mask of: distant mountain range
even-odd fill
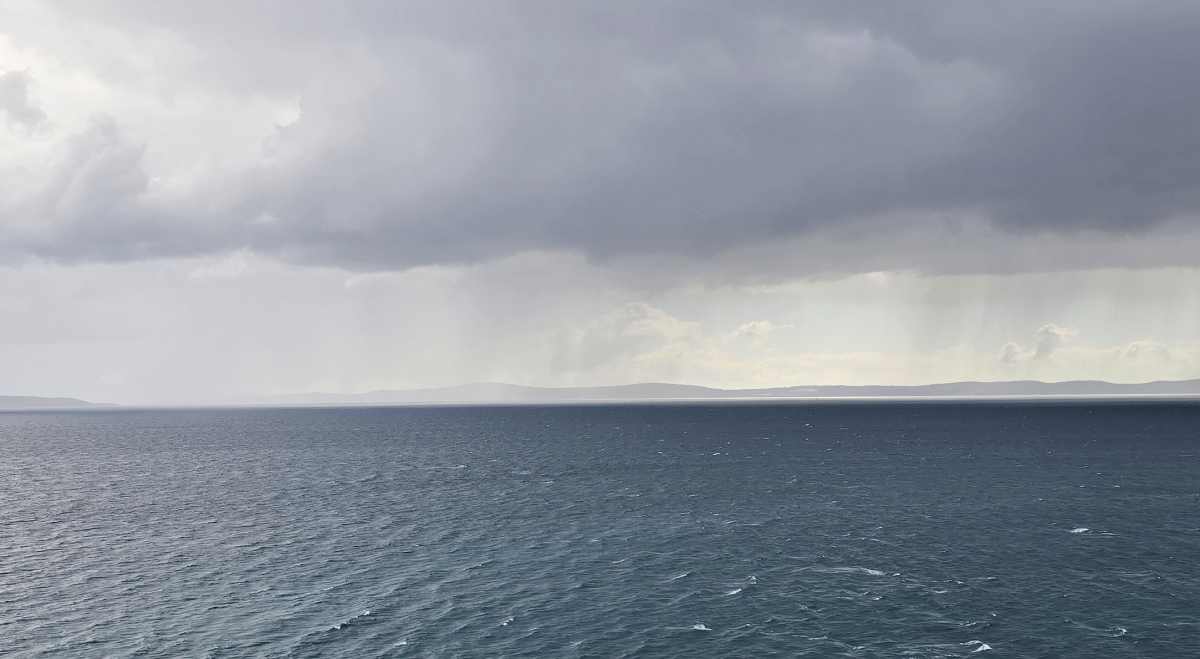
[[[1166,396],[1200,396],[1200,379],[1124,384],[1093,380],[1054,382],[1031,381],[963,382],[905,386],[871,385],[860,386],[828,385],[740,389],[724,389],[685,384],[653,383],[589,387],[539,387],[497,383],[477,383],[446,387],[403,390],[383,390],[355,394],[309,393],[266,397],[247,402],[254,405],[289,406],[489,403],[518,404],[593,402],[778,399],[865,398],[971,398],[1039,396],[1046,397],[1094,396],[1107,397]],[[0,411],[103,408],[115,405],[64,397],[0,396]]]
[[[94,403],[74,398],[58,397],[12,396],[0,396],[0,410],[26,410],[49,409],[71,409],[101,407],[108,407],[108,404]]]
[[[1200,395],[1200,378],[1192,380],[1123,384],[1091,380],[1055,382],[1025,381],[983,382],[965,382],[904,386],[854,386],[832,385],[744,389],[723,389],[681,384],[653,383],[592,387],[537,387],[497,383],[478,383],[439,388],[403,390],[385,390],[356,394],[311,393],[272,397],[258,402],[266,404],[305,405],[472,403],[535,403],[611,401],[795,398],[911,397],[950,398],[956,397],[1087,396],[1179,396]]]

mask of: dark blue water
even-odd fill
[[[0,654],[20,656],[766,656],[1076,656],[1151,657],[1200,656],[1200,405],[1182,403],[1097,404],[889,404],[884,403],[173,411],[0,414]]]

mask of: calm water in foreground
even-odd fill
[[[934,657],[981,656],[1200,657],[1200,403],[768,404],[0,413],[0,654],[20,656],[757,656]]]

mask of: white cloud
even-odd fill
[[[1161,342],[1150,340],[1138,340],[1128,344],[1119,352],[1124,359],[1140,362],[1161,363],[1172,361],[1172,354],[1170,348]]]
[[[739,325],[730,335],[730,339],[737,341],[747,341],[756,344],[763,344],[776,332],[782,329],[793,327],[790,325],[779,325],[767,320],[754,320]]]
[[[1007,342],[1001,348],[999,360],[1003,363],[1012,365],[1025,362],[1050,360],[1065,343],[1077,335],[1076,330],[1059,326],[1052,323],[1047,323],[1038,328],[1034,333],[1031,348],[1024,348],[1016,342]]]
[[[1064,343],[1078,334],[1075,330],[1048,323],[1039,328],[1036,332],[1033,352],[1031,358],[1037,360],[1049,359]]]
[[[703,337],[697,325],[679,319],[662,310],[641,302],[630,302],[579,327],[566,329],[560,333],[554,364],[565,373],[575,374],[611,370],[614,364],[625,367],[641,362],[660,360],[667,356],[688,353]]]
[[[1007,364],[1015,364],[1025,359],[1025,354],[1020,345],[1014,342],[1007,342],[1002,346],[1000,354],[1000,362]]]

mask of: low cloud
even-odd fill
[[[714,385],[773,383],[809,358],[784,355],[778,360],[767,359],[774,352],[768,341],[772,334],[789,325],[782,325],[765,320],[746,321],[730,332],[718,332],[695,321],[683,319],[647,303],[633,301],[578,327],[563,330],[559,337],[552,370],[564,374],[567,381],[622,383],[643,380],[667,380]],[[803,377],[797,370],[793,377]]]
[[[1024,360],[1025,353],[1019,344],[1012,342],[1008,342],[1002,346],[999,359],[1002,363],[1009,364],[1015,364]]]
[[[1078,333],[1074,330],[1050,324],[1046,324],[1039,328],[1035,334],[1035,341],[1032,358],[1036,360],[1048,359],[1068,340]]]
[[[1030,362],[1040,362],[1050,360],[1052,356],[1062,348],[1065,343],[1077,335],[1075,330],[1059,326],[1052,323],[1047,323],[1038,328],[1034,333],[1031,345],[1027,348],[1016,342],[1008,342],[1001,347],[999,358],[1002,363],[1009,364],[1016,364]]]
[[[559,336],[557,351],[553,359],[556,370],[575,373],[602,370],[615,365],[623,367],[663,350],[677,350],[702,338],[697,324],[681,320],[662,310],[642,302],[631,302],[580,327],[566,330]]]
[[[765,343],[772,335],[779,330],[792,327],[791,325],[780,325],[767,320],[756,320],[741,324],[734,331],[730,333],[730,339],[736,341],[745,341],[756,345]]]
[[[1138,340],[1130,343],[1121,350],[1120,354],[1123,359],[1143,363],[1157,363],[1170,362],[1172,358],[1171,349],[1166,345],[1157,341],[1147,340]]]

